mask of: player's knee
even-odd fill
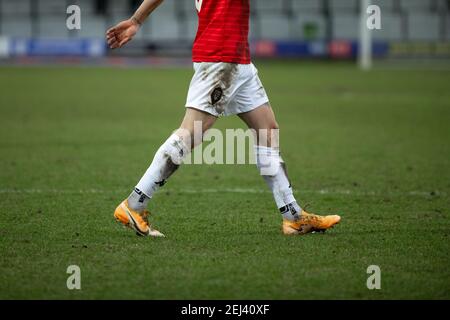
[[[204,119],[192,121],[188,121],[184,120],[180,126],[175,132],[178,135],[184,139],[185,143],[189,145],[191,150],[202,142],[204,133],[211,128],[214,124],[216,119],[212,117],[207,117]]]

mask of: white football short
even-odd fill
[[[239,114],[250,111],[270,101],[259,78],[257,68],[252,64],[236,64],[219,62],[219,63],[202,62],[204,63],[194,63],[194,75],[191,81],[187,98],[186,107],[190,107],[207,112],[215,116]]]

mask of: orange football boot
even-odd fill
[[[139,213],[133,210],[128,207],[128,201],[124,200],[116,209],[114,213],[114,216],[117,221],[130,228],[136,231],[137,235],[143,236],[164,237],[164,234],[155,229],[151,227],[148,221],[148,216],[150,212],[146,210],[142,213]]]
[[[340,222],[341,218],[339,215],[334,215],[322,216],[308,213],[303,210],[301,215],[299,219],[295,221],[290,221],[286,219],[283,219],[282,230],[285,235],[299,235],[308,233],[313,232],[323,232],[332,227]]]

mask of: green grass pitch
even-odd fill
[[[68,68],[51,67],[27,68],[0,67],[0,197],[2,205],[0,224],[0,298],[132,299],[383,299],[450,299],[450,215],[450,73],[446,71],[380,69],[365,74],[349,64],[257,63],[281,128],[282,151],[299,202],[313,212],[342,214],[342,223],[328,233],[294,237],[283,236],[280,231],[281,218],[263,181],[253,165],[187,165],[181,168],[155,197],[151,205],[153,224],[167,235],[164,239],[141,238],[117,225],[112,216],[115,206],[128,195],[149,164],[158,146],[179,124],[192,71],[188,68],[154,69]],[[67,290],[67,267],[73,263],[81,268],[81,290]],[[378,265],[381,269],[381,290],[367,290],[368,265]],[[215,128],[244,127],[240,120],[235,117],[220,119]]]

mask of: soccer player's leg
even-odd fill
[[[284,234],[303,234],[314,231],[324,231],[332,227],[340,221],[340,217],[337,215],[322,216],[308,213],[299,206],[293,194],[292,187],[287,174],[286,166],[280,155],[278,140],[278,132],[279,128],[270,104],[266,102],[255,108],[250,107],[250,111],[238,114],[239,116],[250,128],[255,130],[256,137],[255,153],[259,170],[264,179],[271,190],[277,206],[282,215],[283,219],[282,230]],[[263,90],[259,79],[255,79],[254,84],[250,82],[240,95],[243,101],[256,90]],[[259,94],[259,100],[263,94]]]
[[[115,219],[122,224],[135,230],[138,235],[147,236],[163,236],[163,234],[152,228],[148,221],[148,217],[150,213],[147,209],[148,203],[158,189],[164,185],[167,180],[181,165],[183,160],[196,145],[201,142],[203,133],[214,124],[216,117],[205,112],[191,108],[186,108],[185,116],[180,126],[160,147],[157,151],[149,167],[127,199],[124,200],[116,209],[114,215]],[[195,122],[201,123],[201,128],[200,132],[196,132]]]

